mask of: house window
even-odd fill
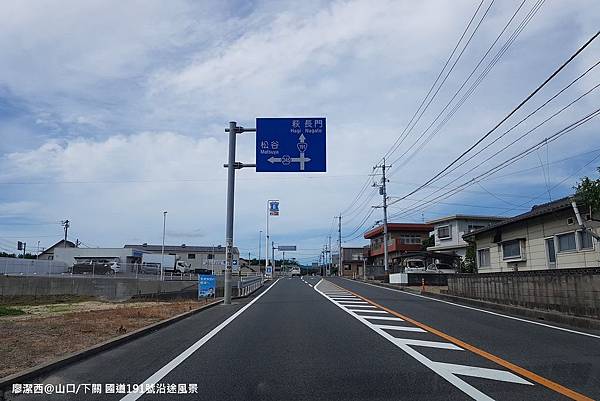
[[[402,234],[404,235],[400,235],[400,237],[401,243],[406,244],[421,244],[422,242],[420,235],[416,234]]]
[[[589,231],[585,230],[581,230],[583,231],[578,231],[579,241],[580,245],[580,249],[592,249],[593,247],[592,237]]]
[[[187,255],[187,258],[190,259],[195,259],[195,256],[197,256],[193,253],[191,253]]]
[[[521,257],[521,240],[513,240],[511,241],[507,241],[503,243],[502,242],[503,259],[517,259]]]
[[[558,245],[558,252],[562,252],[575,251],[577,248],[576,243],[575,232],[557,235]]]
[[[491,249],[487,248],[486,249],[482,249],[478,250],[478,261],[479,267],[491,267],[490,250]]]
[[[474,231],[486,227],[482,225],[468,225],[468,231],[469,233]]]
[[[212,260],[210,259],[214,259],[214,254],[209,254],[211,253],[207,254],[207,259]]]
[[[437,231],[439,240],[440,239],[450,239],[451,237],[451,226],[449,225],[445,226],[442,226],[438,227]]]

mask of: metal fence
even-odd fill
[[[69,274],[69,268],[66,263],[49,260],[25,259],[12,258],[4,257],[0,257],[0,273],[6,275],[52,275]]]
[[[75,278],[109,278],[153,280],[161,280],[161,275],[160,267],[143,265],[138,263],[122,263],[110,261],[100,261],[86,262],[70,265],[64,262],[49,260],[23,259],[1,257],[0,262],[0,274],[14,276],[47,276],[56,277],[65,276]],[[200,270],[195,271],[187,269],[183,272],[176,270],[170,270],[166,268],[163,272],[162,277],[163,281],[197,281],[199,274],[210,274],[210,271]],[[245,272],[234,272],[233,277],[246,278],[262,277],[261,273]],[[213,273],[219,277],[223,276],[222,270],[218,270]]]

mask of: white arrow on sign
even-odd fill
[[[305,137],[302,133],[299,138],[299,143],[296,145],[300,153],[299,157],[290,157],[289,155],[285,155],[282,157],[271,157],[267,159],[271,164],[278,163],[282,163],[282,165],[288,165],[291,163],[300,163],[300,171],[304,171],[305,167],[305,163],[310,162],[311,158],[305,157],[305,152],[308,146],[305,142]]]
[[[303,153],[301,153],[301,157],[290,157],[289,155],[285,155],[282,157],[271,157],[267,160],[271,163],[281,163],[284,165],[288,165],[291,163],[300,163],[300,170],[303,171],[305,166],[305,163],[310,161],[311,159],[307,157],[306,156],[305,158]]]

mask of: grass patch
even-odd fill
[[[0,306],[0,316],[13,316],[22,315],[27,313],[20,309],[19,309]]]

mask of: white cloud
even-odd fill
[[[169,229],[176,242],[190,238],[219,243],[224,235],[226,137],[222,130],[231,118],[251,127],[256,116],[323,115],[328,118],[328,173],[324,175],[260,175],[248,170],[238,171],[236,241],[253,248],[258,230],[264,225],[264,201],[272,196],[282,199],[282,216],[272,223],[274,235],[315,246],[327,232],[332,216],[347,206],[377,159],[397,137],[436,75],[475,7],[474,2],[328,1],[266,2],[232,8],[227,2],[105,2],[39,3],[5,2],[0,5],[0,89],[15,101],[22,114],[0,119],[0,135],[7,139],[0,147],[0,182],[58,182],[54,184],[1,186],[0,202],[11,210],[42,204],[30,212],[43,221],[71,218],[74,232],[94,243],[117,246],[133,238],[150,242],[160,240],[163,210],[169,210]],[[547,2],[511,49],[456,116],[423,151],[391,178],[390,192],[397,196],[430,176],[500,119],[590,35],[599,12],[594,1],[583,1],[577,5]],[[519,2],[497,2],[438,99],[409,139],[414,140],[443,106],[506,21]],[[550,148],[550,157],[584,150],[594,137],[597,124],[578,132],[575,140],[565,140]],[[597,95],[531,138],[529,144],[575,118],[597,102]],[[541,180],[541,170],[498,182],[498,189],[519,181],[534,193]],[[238,138],[238,161],[254,162],[254,136],[246,133]],[[593,61],[597,44],[552,86],[555,90]],[[567,176],[572,169],[553,166],[553,178]],[[572,96],[595,80],[595,75],[570,92]],[[516,167],[530,167],[540,162],[534,158]]]

